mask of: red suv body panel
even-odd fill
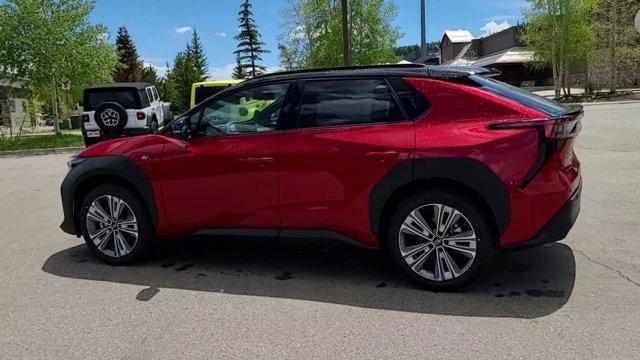
[[[415,121],[302,129],[284,129],[263,133],[193,138],[187,142],[162,135],[153,135],[109,141],[95,145],[80,153],[78,157],[113,156],[125,157],[143,172],[150,183],[157,211],[156,232],[160,237],[175,237],[213,228],[286,229],[321,230],[335,232],[369,246],[378,246],[381,233],[377,233],[377,213],[373,211],[372,192],[385,176],[404,164],[409,163],[409,177],[416,173],[412,161],[435,159],[473,159],[496,175],[508,192],[506,225],[498,238],[501,246],[518,244],[531,239],[556,215],[580,185],[579,163],[572,150],[574,138],[564,139],[531,180],[523,186],[525,179],[540,159],[540,132],[535,129],[488,130],[488,125],[498,121],[546,119],[549,115],[473,86],[429,78],[403,78],[430,101],[430,109]],[[65,231],[72,232],[73,225],[62,223]],[[496,216],[491,207],[487,216]]]

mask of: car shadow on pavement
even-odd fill
[[[418,313],[464,316],[534,318],[550,314],[561,308],[568,300],[572,292],[575,278],[575,260],[572,250],[564,244],[551,244],[526,251],[498,254],[491,269],[470,285],[454,293],[432,292],[419,289],[395,272],[392,266],[379,252],[326,241],[259,239],[192,239],[162,241],[148,260],[133,266],[116,267],[103,264],[91,254],[84,244],[56,253],[47,259],[43,266],[44,271],[61,277],[140,285],[147,287],[134,297],[141,301],[151,300],[158,292],[165,288],[303,300]]]

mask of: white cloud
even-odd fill
[[[189,32],[193,30],[192,27],[186,26],[181,26],[183,27],[179,27],[175,28],[175,32],[180,33],[178,34],[183,34],[187,32]]]
[[[215,32],[214,35],[220,37],[225,37],[227,36],[226,32]]]
[[[146,67],[150,66],[151,67],[155,69],[159,76],[165,76],[168,70],[169,70],[167,66],[159,66],[155,64],[149,62],[143,61],[143,66]]]
[[[225,80],[232,79],[233,70],[235,66],[235,62],[221,67],[211,67],[209,70],[209,76],[208,81],[221,80]],[[281,67],[273,66],[266,66],[266,73],[271,73],[283,70]]]
[[[479,29],[483,32],[481,36],[486,36],[499,32],[508,28],[511,26],[506,19],[502,23],[497,23],[493,20],[486,23]]]

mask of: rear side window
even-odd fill
[[[304,86],[298,118],[298,128],[304,128],[377,123],[401,121],[405,119],[394,99],[387,83],[384,79],[346,79],[344,80],[329,80],[307,81]]]
[[[567,108],[561,104],[545,98],[520,88],[515,87],[496,80],[476,75],[471,75],[470,79],[477,83],[480,87],[482,89],[505,98],[509,99],[529,108],[540,111],[552,116],[558,116],[567,112]]]
[[[109,102],[114,102],[119,104],[126,109],[130,109],[137,108],[137,103],[135,93],[135,89],[94,89],[85,91],[83,104],[85,111],[93,111],[102,104]]]
[[[414,120],[427,112],[430,107],[430,103],[423,95],[404,80],[400,78],[389,78],[388,80],[395,92],[405,112],[409,119]]]
[[[150,106],[150,101],[146,91],[144,90],[146,89],[141,89],[140,91],[139,89],[140,103],[140,108],[145,108]]]
[[[156,88],[154,87],[152,87],[152,91],[153,91],[154,98],[156,101],[160,100],[160,97],[158,93]]]

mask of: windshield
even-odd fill
[[[507,84],[493,79],[475,75],[473,75],[469,78],[479,84],[482,89],[511,100],[525,106],[545,113],[552,116],[560,116],[568,111],[567,107],[554,101],[535,94],[526,90],[516,87]]]

